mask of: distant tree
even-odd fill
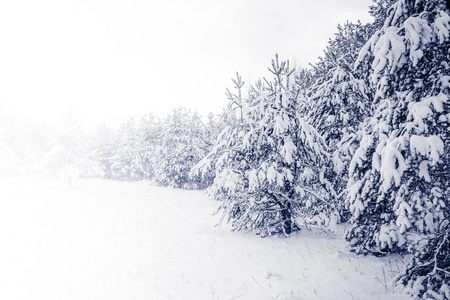
[[[117,148],[115,144],[115,138],[113,130],[104,124],[101,124],[95,128],[89,136],[88,151],[89,160],[92,162],[93,166],[91,175],[109,179],[113,178],[112,169],[113,161],[113,157]]]
[[[86,159],[85,146],[86,146],[84,133],[79,124],[73,116],[72,111],[68,111],[63,118],[62,128],[58,130],[54,133],[49,145],[49,151],[45,154],[43,159],[40,164],[40,167],[44,175],[57,176],[61,176],[67,178],[68,185],[69,189],[72,185],[73,178],[77,177],[84,173],[89,166],[88,162]]]
[[[232,103],[228,103],[222,110],[219,114],[216,115],[212,113],[209,114],[207,118],[207,123],[205,124],[208,132],[208,139],[212,145],[213,144],[221,132],[228,126],[236,126],[240,122],[240,118],[236,115],[236,108]]]
[[[139,145],[140,151],[142,158],[142,164],[143,178],[151,180],[155,177],[156,169],[157,169],[156,156],[158,150],[161,145],[162,141],[162,126],[161,121],[151,114],[147,114],[141,118],[138,129],[139,133]]]
[[[17,156],[11,149],[5,140],[5,136],[8,129],[4,128],[0,130],[0,176],[5,176],[14,175],[18,174],[19,170],[20,160]]]
[[[155,171],[155,175],[154,179],[157,184],[171,187],[192,189],[203,188],[209,185],[200,176],[190,175],[192,167],[200,161],[204,157],[208,150],[209,145],[207,140],[205,140],[206,128],[198,114],[180,106],[174,109],[163,121],[161,131],[161,143],[156,152]]]
[[[142,141],[138,127],[132,118],[121,125],[115,135],[114,146],[115,144],[115,150],[112,157],[111,172],[112,179],[136,181],[144,179],[144,171],[143,166],[144,154],[142,150]]]

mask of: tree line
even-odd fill
[[[115,130],[100,125],[82,141],[78,141],[77,127],[70,115],[66,116],[64,129],[49,140],[49,148],[40,163],[40,169],[65,174],[70,178],[74,174],[122,180],[151,180],[156,184],[178,188],[205,189],[212,199],[219,201],[222,221],[229,223],[234,230],[250,230],[262,236],[277,234],[288,235],[306,225],[314,224],[334,230],[338,223],[347,222],[351,225],[344,236],[353,251],[364,254],[385,255],[392,252],[414,252],[414,257],[398,280],[415,299],[450,299],[450,248],[449,127],[450,119],[449,98],[450,88],[449,41],[450,16],[444,0],[375,0],[369,11],[375,20],[367,24],[348,22],[339,26],[317,63],[307,68],[296,69],[276,55],[269,65],[270,76],[247,85],[237,73],[231,90],[225,90],[230,102],[221,115],[209,115],[206,122],[196,113],[180,106],[161,120],[149,114],[138,121],[130,120]],[[0,143],[0,150],[11,156]]]

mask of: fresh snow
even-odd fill
[[[357,256],[349,251],[342,237],[343,226],[336,227],[337,235],[318,229],[304,229],[288,238],[276,236],[262,238],[251,233],[233,232],[224,227],[215,226],[217,218],[212,215],[219,204],[208,199],[203,192],[155,187],[144,181],[131,183],[101,180],[75,180],[71,189],[66,188],[66,181],[50,181],[34,182],[30,179],[10,179],[0,179],[0,235],[3,241],[0,250],[0,299],[178,299],[401,299],[409,299],[407,295],[393,293],[392,278],[402,271],[407,258],[391,255],[387,257]]]
[[[422,58],[423,54],[423,49],[427,43],[429,43],[432,39],[432,28],[428,24],[426,20],[419,17],[410,17],[404,22],[405,32],[405,37],[410,43],[410,58],[413,62],[413,67],[417,66],[418,61]]]
[[[450,16],[444,11],[440,11],[440,17],[439,17],[435,20],[434,27],[435,34],[437,35],[441,44],[445,41],[445,39],[449,37],[450,25],[449,26],[450,20]]]

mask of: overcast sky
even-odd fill
[[[181,104],[206,115],[210,110],[217,114],[226,103],[225,88],[232,86],[230,79],[238,70],[246,81],[254,81],[259,77],[267,75],[266,70],[275,53],[279,53],[282,59],[289,59],[296,64],[305,66],[321,55],[327,41],[336,31],[337,24],[348,20],[369,22],[368,7],[372,0],[325,0],[319,1],[301,0],[113,0],[19,0],[0,2],[0,109],[3,113],[12,111],[33,119],[41,118],[48,121],[61,120],[64,113],[71,108],[78,119],[92,125],[102,122],[118,124],[132,116],[136,117],[149,112],[163,116],[175,106]]]

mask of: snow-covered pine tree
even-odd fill
[[[223,216],[223,220],[231,225],[232,230],[252,230],[263,236],[278,233],[289,234],[298,227],[299,217],[306,217],[302,213],[313,210],[319,210],[330,203],[326,191],[321,187],[320,176],[317,168],[327,156],[324,143],[318,133],[299,115],[297,106],[299,94],[288,62],[279,62],[277,56],[272,62],[270,70],[274,77],[271,81],[259,81],[249,89],[248,99],[242,99],[240,90],[243,84],[239,76],[234,81],[237,94],[227,93],[237,107],[243,109],[242,123],[225,128],[219,136],[213,149],[202,162],[203,166],[213,165],[216,171],[214,183],[207,191],[215,199],[221,201],[219,210]]]
[[[324,166],[326,175],[324,177],[330,192],[335,198],[339,198],[340,207],[337,209],[342,213],[344,207],[342,197],[348,178],[348,171],[349,163],[356,149],[359,142],[358,130],[364,119],[370,115],[370,91],[364,79],[359,79],[350,68],[356,60],[359,51],[367,40],[368,26],[364,26],[359,22],[354,24],[348,22],[343,26],[338,26],[338,32],[333,39],[329,40],[324,56],[314,68],[315,72],[315,82],[308,90],[306,94],[306,100],[301,109],[310,124],[314,126],[325,139],[332,158],[328,166]]]
[[[323,83],[314,85],[310,92],[307,102],[312,106],[306,117],[309,121],[318,131],[323,137],[327,145],[329,153],[332,158],[324,168],[325,176],[324,180],[333,196],[339,199],[340,206],[338,209],[341,213],[344,208],[344,201],[341,200],[343,191],[345,190],[348,179],[348,171],[349,165],[359,143],[359,129],[364,119],[370,115],[369,89],[363,80],[355,78],[351,71],[340,67],[336,67],[331,78]]]
[[[392,6],[392,5],[398,1],[399,0],[372,0],[373,4],[370,6],[369,13],[374,19],[374,22],[370,24],[369,25],[371,29],[372,34],[376,31],[383,27],[386,19],[389,14],[388,11]]]
[[[380,253],[412,245],[408,238],[408,233],[434,233],[441,221],[449,217],[449,133],[449,89],[450,85],[449,50],[449,39],[450,19],[445,1],[431,0],[426,1],[398,0],[388,11],[388,15],[382,28],[376,31],[361,51],[355,66],[370,64],[372,70],[368,78],[374,91],[373,97],[376,108],[374,116],[366,120],[362,140],[350,164],[347,203],[352,213],[353,227],[346,233],[346,238],[356,251]]]
[[[143,164],[143,154],[141,142],[141,139],[137,125],[132,118],[120,126],[116,133],[115,142],[115,151],[112,157],[111,173],[112,179],[136,181],[137,180],[142,180],[144,175]]]
[[[115,143],[115,138],[113,130],[104,124],[99,124],[91,133],[89,139],[88,152],[89,160],[93,163],[92,174],[90,174],[94,177],[99,177],[109,179],[113,178],[112,172],[113,158],[115,151],[117,151]]]
[[[334,72],[337,67],[350,71],[358,56],[360,50],[367,41],[370,36],[371,26],[367,25],[364,25],[359,21],[355,23],[347,22],[343,25],[339,24],[336,32],[333,38],[330,38],[323,55],[316,64],[312,65],[314,74],[313,73],[314,82],[316,85],[332,78]]]
[[[86,173],[86,171],[90,166],[86,158],[86,144],[85,135],[80,125],[74,117],[72,111],[68,111],[63,118],[62,127],[53,136],[50,142],[49,147],[50,150],[45,154],[43,159],[40,163],[40,169],[44,176],[46,175],[66,178],[68,183],[69,189],[72,185],[72,180],[77,177]]]
[[[0,176],[18,175],[19,170],[20,160],[17,156],[11,149],[8,144],[5,140],[5,136],[8,129],[4,128],[0,128]]]
[[[251,88],[247,101],[246,118],[247,125],[241,133],[243,136],[242,143],[244,158],[247,162],[248,168],[242,170],[246,184],[244,202],[237,203],[225,199],[222,203],[222,208],[226,214],[233,211],[236,205],[245,211],[239,219],[232,220],[246,229],[253,229],[263,235],[281,232],[289,235],[294,228],[294,209],[295,180],[299,177],[295,175],[296,165],[297,148],[295,144],[296,140],[296,95],[292,89],[289,80],[294,70],[290,70],[288,62],[279,62],[277,55],[269,70],[274,76],[274,81],[269,81],[264,85],[260,82]]]
[[[182,151],[187,151],[189,154],[186,159],[189,166],[188,176],[190,181],[189,188],[204,189],[211,185],[215,176],[212,173],[212,172],[200,175],[201,174],[195,175],[190,172],[198,162],[206,156],[206,155],[212,148],[213,143],[212,138],[213,137],[208,130],[207,126],[203,122],[200,115],[194,111],[190,119],[189,126],[190,131],[189,134],[190,139],[187,148]]]
[[[230,126],[235,127],[240,121],[236,114],[236,109],[231,101],[224,107],[220,113],[216,115],[212,113],[209,114],[207,118],[208,122],[206,124],[208,135],[208,141],[213,144],[219,135],[226,127]]]
[[[161,144],[161,124],[160,120],[156,118],[153,114],[149,114],[142,117],[139,123],[138,132],[139,130],[139,138],[140,142],[139,144],[140,150],[142,157],[142,161],[143,179],[153,179],[155,175],[155,170],[156,164],[155,159],[158,148]]]
[[[315,82],[315,76],[313,72],[310,68],[298,68],[300,69],[295,71],[295,82],[296,88],[299,92],[299,97],[304,98],[306,98],[307,91]]]
[[[242,92],[241,90],[244,84],[240,75],[237,73],[236,79],[232,79],[236,89],[238,89],[238,93],[236,94],[230,92],[228,88],[226,91],[226,95],[230,101],[222,110],[222,112],[215,117],[212,113],[208,117],[208,122],[206,126],[208,150],[199,162],[193,166],[190,173],[190,177],[203,178],[206,187],[210,186],[214,181],[216,174],[216,165],[214,162],[214,158],[217,154],[217,149],[221,148],[222,140],[227,141],[233,139],[235,131],[231,129],[242,126],[241,111],[243,108],[243,104],[241,96]]]
[[[207,183],[200,177],[190,175],[191,168],[201,160],[208,151],[208,142],[204,139],[206,129],[199,115],[183,107],[180,106],[173,109],[172,113],[167,116],[163,122],[161,136],[161,145],[157,151],[157,155],[155,169],[155,182],[160,185],[179,188],[194,189],[206,187]]]

